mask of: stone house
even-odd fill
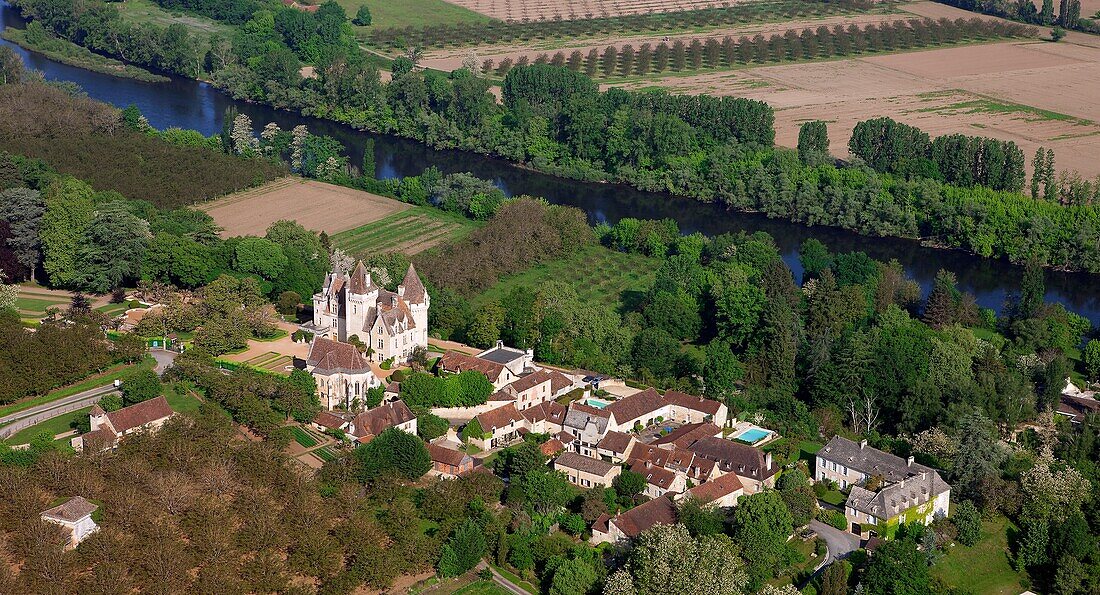
[[[753,447],[716,437],[705,437],[696,440],[686,447],[698,457],[714,461],[719,472],[736,474],[743,485],[747,494],[753,494],[768,488],[774,488],[779,469],[770,454]]]
[[[468,473],[473,470],[474,464],[473,458],[469,455],[456,449],[445,446],[441,443],[429,443],[428,448],[432,463],[434,472],[445,478],[453,478]]]
[[[97,531],[99,527],[91,517],[99,507],[80,496],[75,496],[56,506],[42,512],[40,516],[42,520],[62,527],[69,535],[69,541],[64,548],[68,550],[75,548],[86,538]]]
[[[532,433],[547,434],[559,434],[564,428],[564,423],[567,412],[566,407],[554,401],[547,401],[520,411],[525,419],[526,428]]]
[[[646,480],[646,486],[643,493],[650,498],[658,498],[670,494],[676,494],[684,492],[687,486],[686,480],[684,476],[648,460],[635,459],[631,464],[630,471],[641,474]]]
[[[676,506],[671,497],[664,496],[653,499],[627,511],[612,517],[606,514],[601,515],[594,523],[592,529],[592,534],[589,541],[593,546],[602,543],[620,544],[628,542],[652,527],[658,525],[676,525],[678,515]]]
[[[444,354],[438,362],[439,372],[444,373],[456,374],[467,371],[476,371],[484,374],[498,391],[520,377],[504,364],[478,358],[478,357],[455,351],[451,351]]]
[[[602,487],[609,487],[614,479],[622,472],[620,467],[602,460],[588,457],[573,452],[563,452],[553,462],[553,469],[564,473],[572,484],[585,488]]]
[[[413,435],[417,435],[417,418],[403,401],[382,404],[374,408],[356,415],[351,424],[348,433],[356,438],[358,442],[364,443],[368,442],[390,428],[397,428]]]
[[[728,473],[689,489],[681,498],[691,497],[706,505],[723,508],[736,507],[738,499],[744,494],[744,487],[736,474]]]
[[[359,351],[355,345],[318,336],[313,339],[306,361],[306,369],[314,377],[321,403],[327,409],[343,408],[349,410],[357,409],[366,399],[366,391],[381,384],[374,374],[369,361]]]
[[[505,405],[480,414],[474,417],[482,429],[481,437],[469,436],[469,442],[484,450],[505,446],[519,438],[521,430],[526,431],[524,416],[518,411],[512,402]]]
[[[573,436],[573,450],[586,456],[597,457],[597,445],[607,433],[613,423],[611,414],[604,409],[601,409],[575,402],[570,404],[564,423],[564,431]]]
[[[596,445],[596,454],[601,458],[610,462],[617,463],[621,463],[627,460],[631,456],[631,452],[638,443],[633,435],[616,431],[609,431],[604,436]]]
[[[129,406],[110,413],[105,412],[97,403],[90,411],[90,432],[73,437],[70,441],[71,446],[78,452],[88,449],[97,450],[106,450],[114,447],[122,437],[140,431],[155,431],[174,415],[174,411],[163,396],[158,397]]]

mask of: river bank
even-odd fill
[[[16,44],[25,49],[37,52],[51,59],[68,65],[98,73],[150,83],[162,83],[170,81],[168,77],[156,74],[136,66],[97,54],[83,47],[63,39],[47,36],[40,40],[34,40],[27,30],[7,28],[0,34],[2,38]]]

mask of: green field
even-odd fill
[[[65,414],[45,421],[18,432],[5,441],[11,444],[26,444],[39,434],[47,432],[54,436],[70,431],[74,423],[88,418],[91,406]]]
[[[491,581],[480,580],[453,591],[454,595],[511,595],[509,591]]]
[[[188,388],[182,384],[173,384],[165,387],[164,396],[173,410],[178,413],[186,413],[198,411],[201,405],[201,401],[189,392]]]
[[[70,300],[61,298],[53,299],[49,298],[27,297],[19,296],[16,300],[16,309],[23,315],[32,315],[38,317],[43,316],[48,308],[53,307],[65,308],[69,305]]]
[[[445,212],[432,207],[415,207],[388,216],[357,228],[339,233],[332,237],[333,243],[353,255],[360,256],[388,252],[399,252],[414,254],[441,243],[459,240],[480,224],[462,216]]]
[[[116,379],[120,379],[132,366],[128,365],[119,365],[109,369],[103,373],[94,375],[82,381],[50,392],[44,395],[29,398],[0,408],[0,416],[6,416],[19,411],[64,397],[111,383]],[[156,361],[149,355],[137,366],[152,368]]]
[[[245,361],[244,363],[257,368],[261,368],[269,371],[281,374],[287,374],[285,367],[290,365],[295,361],[293,357],[274,352],[267,352]]]
[[[473,305],[479,306],[491,300],[499,300],[517,287],[535,288],[549,281],[562,281],[574,287],[583,302],[600,302],[616,308],[627,292],[643,292],[648,290],[652,283],[660,261],[643,255],[622,253],[600,246],[590,246],[566,258],[538,265],[520,273],[505,278],[482,294],[474,298]]]
[[[311,452],[321,460],[326,462],[334,460],[339,457],[328,447],[324,447]]]
[[[149,0],[124,0],[126,1],[112,3],[111,6],[117,9],[123,21],[136,24],[144,24],[149,23],[164,27],[174,24],[184,25],[192,34],[201,38],[204,49],[208,38],[215,34],[231,39],[235,30],[232,26],[199,16],[184,13],[165,10]]]
[[[941,579],[950,586],[969,592],[987,595],[1015,595],[1023,591],[1028,582],[1025,575],[1015,572],[1010,563],[1007,536],[1010,524],[1007,518],[999,516],[995,519],[983,522],[982,531],[982,539],[973,548],[956,544],[944,558],[934,565],[931,570],[933,576]]]
[[[316,439],[299,426],[290,426],[291,433],[295,441],[304,448],[310,448],[317,445],[318,443]]]
[[[464,22],[483,22],[492,21],[489,17],[441,0],[338,0],[339,4],[345,8],[349,18],[354,18],[360,5],[366,5],[372,14],[372,25],[368,27],[355,27],[357,31],[364,32],[371,28],[400,27],[412,26],[417,27]]]

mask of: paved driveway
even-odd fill
[[[857,536],[848,532],[839,530],[833,527],[815,519],[810,522],[809,527],[815,531],[826,543],[828,547],[828,553],[826,559],[826,563],[831,563],[839,559],[845,558],[852,552],[858,549],[860,540]]]
[[[171,367],[178,354],[176,352],[159,349],[151,349],[150,353],[156,361],[156,364],[154,370],[158,375],[163,375],[166,370]]]

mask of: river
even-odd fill
[[[980,306],[1000,311],[1007,297],[1018,290],[1022,269],[1004,261],[980,258],[963,252],[927,248],[912,240],[867,237],[835,228],[810,227],[758,215],[730,212],[717,206],[671,195],[639,191],[625,186],[577,182],[519,168],[503,160],[460,151],[436,150],[411,140],[357,131],[347,126],[245,102],[236,101],[206,83],[175,77],[168,83],[148,83],[96,73],[58,63],[0,39],[18,53],[29,67],[42,72],[47,79],[71,81],[81,86],[91,97],[121,107],[136,105],[152,125],[160,129],[174,127],[198,130],[207,136],[221,130],[224,111],[231,106],[250,117],[258,127],[273,121],[285,130],[304,123],[312,133],[332,136],[347,146],[352,163],[361,163],[364,142],[374,138],[376,171],[381,179],[416,175],[433,164],[445,173],[467,172],[493,181],[508,195],[542,196],[551,202],[579,207],[587,212],[591,221],[614,222],[623,217],[675,219],[686,234],[698,231],[708,235],[740,231],[765,231],[774,237],[785,261],[799,279],[802,275],[797,250],[804,239],[817,238],[835,252],[861,250],[877,260],[897,259],[927,293],[938,270],[944,268],[957,274],[960,289],[975,295]],[[1100,325],[1100,274],[1046,272],[1047,301],[1058,302]],[[0,1],[0,31],[9,26],[21,28],[25,25],[17,11]]]

